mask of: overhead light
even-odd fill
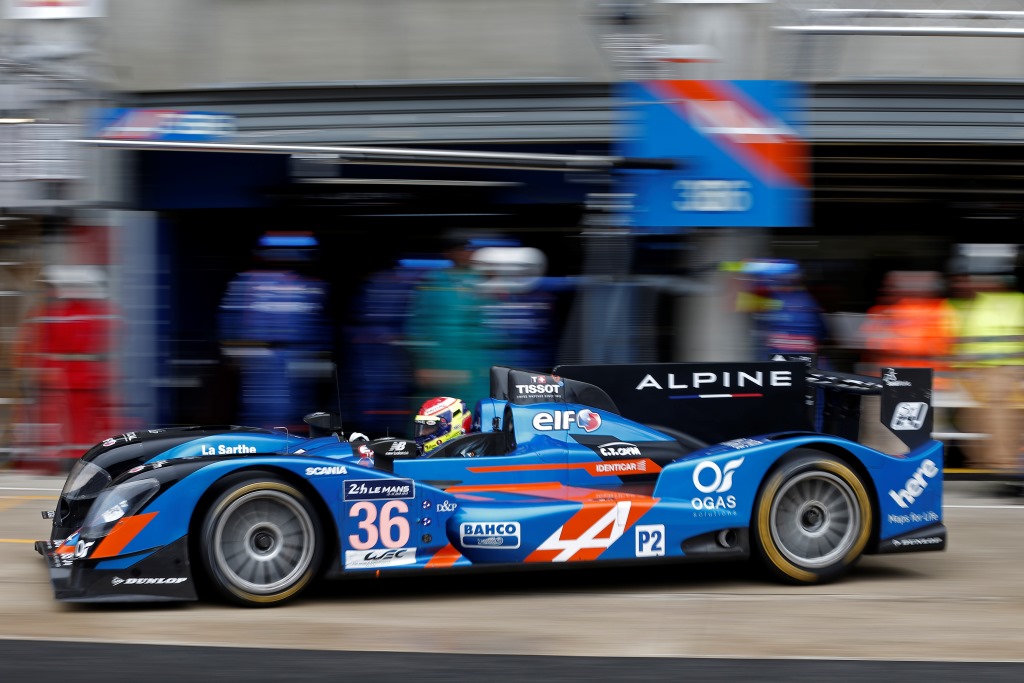
[[[31,118],[0,118],[0,125],[5,124],[22,124],[35,123],[37,119]]]
[[[465,180],[392,179],[376,178],[303,178],[296,181],[301,184],[316,185],[401,185],[424,186],[451,186],[474,187],[518,187],[524,183],[513,181],[487,181]]]

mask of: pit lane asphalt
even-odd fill
[[[261,611],[196,603],[164,605],[76,605],[55,602],[44,565],[31,542],[47,535],[49,524],[39,512],[52,507],[64,479],[0,471],[0,681],[21,681],[57,675],[78,680],[248,680],[489,680],[722,680],[1024,681],[1024,499],[1003,496],[995,483],[947,481],[944,512],[950,543],[944,552],[867,557],[842,581],[827,586],[795,587],[777,585],[750,574],[744,565],[675,565],[660,567],[447,575],[336,582],[291,605]]]

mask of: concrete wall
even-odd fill
[[[1024,79],[1024,16],[1020,0],[875,0],[868,2],[857,0],[777,0],[774,25],[778,30],[778,68],[794,79],[809,81],[846,81],[879,79],[922,80],[940,79],[953,80]],[[836,30],[805,33],[781,29],[795,27],[806,29],[810,26],[832,27]],[[876,12],[841,13],[837,10],[872,10]]]
[[[106,0],[104,18],[67,20],[0,20],[0,47],[11,46],[20,54],[40,55],[54,45],[67,54],[96,49],[87,60],[103,63],[95,68],[114,90],[137,91],[191,88],[220,84],[247,83],[540,79],[608,81],[622,72],[613,64],[602,37],[612,33],[642,34],[644,44],[682,43],[715,53],[712,61],[686,65],[678,75],[695,78],[767,78],[774,2],[756,0],[686,3],[626,0],[172,0]],[[644,20],[629,26],[596,19],[621,14],[608,8],[632,1],[643,7],[632,14]]]
[[[96,55],[65,59],[65,67],[95,61],[90,71],[103,74],[113,89],[135,91],[189,88],[232,83],[403,81],[542,79],[612,80],[618,72],[601,46],[602,29],[593,20],[605,7],[630,1],[644,5],[650,23],[632,31],[655,35],[653,42],[680,45],[711,60],[665,66],[665,75],[683,78],[794,78],[800,80],[848,80],[883,78],[1024,79],[1024,17],[1007,18],[1020,8],[1019,0],[965,0],[880,0],[870,3],[811,0],[378,0],[106,0],[104,19],[17,21],[0,17],[0,55],[46,54],[39,46],[96,49]],[[1021,31],[1020,37],[804,34],[775,28],[812,24],[912,27],[1009,29]],[[869,6],[874,9],[935,10],[978,9],[1007,15],[987,20],[960,17],[846,18],[807,12],[811,9]]]
[[[584,17],[590,3],[583,0],[177,0],[109,0],[109,15],[104,27],[106,51],[120,90],[149,90],[229,83],[498,79],[539,78],[608,79],[608,68]]]

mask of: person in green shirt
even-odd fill
[[[414,383],[413,409],[418,408],[426,399],[437,396],[459,396],[470,406],[489,395],[489,369],[491,364],[501,364],[490,352],[495,345],[487,328],[481,324],[481,308],[485,300],[480,288],[480,275],[470,267],[470,258],[474,250],[468,238],[456,235],[448,237],[444,256],[452,263],[449,267],[435,269],[426,274],[418,284],[413,295],[405,337],[412,360]]]

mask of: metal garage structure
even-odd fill
[[[308,146],[360,146],[540,153],[607,155],[621,116],[609,84],[525,82],[510,84],[337,84],[224,88],[129,95],[121,99],[121,106],[151,109],[182,109],[216,111],[236,117],[237,134],[225,142],[256,145]],[[1017,147],[1024,142],[1024,83],[990,82],[879,82],[809,83],[804,133],[812,145],[816,202],[862,202],[911,203],[956,201],[969,204],[1014,202],[1023,177]]]

